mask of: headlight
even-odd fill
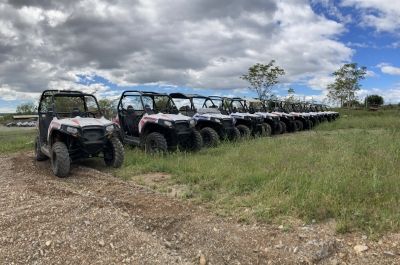
[[[172,122],[170,121],[164,121],[164,125],[168,127],[171,127],[172,126]]]
[[[68,132],[72,134],[78,134],[78,129],[75,127],[71,127],[69,126],[66,128],[67,132]]]
[[[215,121],[215,122],[220,123],[221,123],[221,120],[216,118]]]
[[[190,127],[195,127],[196,123],[195,120],[191,119],[193,120],[190,120]]]
[[[110,133],[114,131],[114,125],[108,125],[106,128],[106,132]]]

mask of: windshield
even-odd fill
[[[192,98],[192,101],[195,109],[198,109],[205,108],[205,98],[201,97],[196,97]]]
[[[248,101],[249,107],[250,109],[254,109],[254,111],[259,112],[264,110],[264,108],[262,102],[258,101],[250,101],[249,103]]]
[[[248,112],[245,106],[245,103],[241,100],[232,100],[231,103],[232,111],[235,112]]]
[[[66,117],[70,117],[71,115],[75,116],[88,117],[88,116],[99,117],[101,116],[101,112],[96,99],[94,96],[85,95],[85,96],[78,95],[74,96],[68,95],[54,95],[54,110],[59,116]],[[43,106],[48,109],[50,106]]]
[[[223,106],[223,100],[218,98],[216,99],[212,99],[212,102],[209,100],[208,102],[207,100],[207,105],[208,107],[212,107],[212,103],[215,105],[219,108],[222,108]]]
[[[191,110],[191,104],[190,99],[186,98],[173,98],[175,104],[179,111]]]

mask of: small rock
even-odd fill
[[[339,263],[339,261],[337,259],[333,258],[330,263],[332,265],[338,265]]]
[[[364,234],[362,237],[363,240],[366,240],[367,238],[366,234],[365,236]]]
[[[124,211],[120,214],[125,217],[129,217],[129,214],[126,212]]]
[[[284,247],[283,243],[282,242],[281,240],[278,245],[275,245],[275,248],[280,249]]]
[[[296,247],[293,249],[293,253],[295,253],[295,255],[298,251],[298,247]]]
[[[52,244],[52,243],[51,239],[50,241],[49,239],[48,242],[47,240],[45,244],[47,248],[48,247]]]
[[[85,219],[84,223],[86,226],[90,225],[90,221],[86,220]]]
[[[284,230],[284,226],[282,225],[281,224],[278,228],[282,230],[283,228]]]
[[[202,254],[200,254],[199,265],[206,265],[207,263],[207,261],[204,255]]]
[[[361,253],[367,251],[369,249],[368,246],[364,245],[356,245],[355,247],[354,245],[354,249],[357,253]]]
[[[172,248],[172,243],[168,241],[165,241],[164,243],[165,247],[170,248]]]
[[[104,247],[105,245],[105,244],[104,240],[99,240],[99,242],[98,242],[101,247]]]
[[[393,252],[388,251],[384,251],[383,254],[387,256],[393,257],[396,256]]]

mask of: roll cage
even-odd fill
[[[197,107],[195,102],[194,101],[195,99],[199,99],[203,100],[203,101],[200,108],[215,108],[217,107],[214,103],[212,99],[209,97],[197,94],[193,94],[175,93],[170,93],[172,94],[168,94],[174,99],[186,99],[190,101],[190,106],[188,106],[190,111],[196,112],[198,108]],[[184,111],[187,111],[187,109],[184,109]]]
[[[65,90],[46,90],[42,92],[39,102],[38,111],[39,116],[41,114],[52,113],[58,118],[60,118],[60,114],[71,114],[73,111],[65,112],[57,110],[55,99],[59,97],[74,97],[81,98],[83,103],[83,108],[85,113],[92,113],[94,117],[95,115],[93,112],[89,110],[87,102],[86,97],[90,97],[94,100],[96,107],[96,112],[102,117],[102,112],[97,101],[96,97],[91,94],[85,93],[79,91]],[[48,105],[46,110],[44,110],[44,104],[47,99],[49,99]]]
[[[177,109],[175,104],[171,97],[167,94],[163,93],[151,92],[147,92],[135,90],[128,90],[123,92],[120,98],[117,106],[117,110],[120,111],[126,111],[126,108],[124,108],[123,103],[123,99],[129,97],[139,97],[142,108],[141,110],[142,110],[149,114],[154,114],[154,112],[156,112],[177,113]],[[165,104],[165,108],[161,108],[159,102],[156,101],[156,97],[165,98],[166,100]],[[143,99],[145,97],[149,97],[152,101],[152,105],[146,104]]]

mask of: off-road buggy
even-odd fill
[[[162,153],[168,150],[176,150],[178,147],[183,150],[194,151],[200,150],[203,144],[201,134],[195,129],[196,121],[191,117],[185,116],[179,113],[171,97],[167,94],[139,91],[124,91],[121,96],[117,108],[117,121],[121,127],[122,138],[124,143],[144,148],[147,153]]]
[[[304,130],[308,130],[312,128],[313,127],[313,123],[311,118],[311,114],[303,112],[296,103],[286,102],[282,101],[280,105],[280,109],[285,112],[288,113],[294,117],[299,131]]]
[[[272,129],[272,134],[282,134],[286,132],[292,132],[297,131],[296,123],[293,116],[289,114],[283,112],[275,111],[271,111],[268,105],[268,102],[264,100],[265,101],[256,100],[248,101],[249,107],[250,112],[264,116],[265,122],[269,123]]]
[[[301,102],[296,102],[298,103],[293,103],[295,109],[299,112],[308,115],[309,119],[312,123],[312,127],[318,126],[321,122],[323,122],[327,121],[327,119],[325,115],[321,113],[316,112],[311,108],[309,103],[305,102],[299,103]]]
[[[37,124],[38,132],[35,142],[35,156],[38,161],[50,158],[53,172],[56,176],[62,177],[66,177],[70,170],[70,163],[80,159],[94,157],[102,155],[107,166],[120,167],[124,159],[124,149],[117,135],[119,135],[119,126],[108,120],[103,117],[98,105],[96,98],[92,95],[83,93],[78,91],[46,90],[41,94],[38,110],[39,119]]]
[[[181,114],[192,117],[196,120],[196,128],[201,134],[204,146],[208,147],[217,146],[222,139],[237,140],[240,136],[240,132],[235,126],[235,120],[230,116],[221,114],[213,102],[209,97],[194,94],[172,93],[170,95]]]
[[[303,128],[297,120],[296,116],[292,114],[287,113],[283,107],[283,101],[271,100],[264,100],[263,102],[265,107],[272,113],[280,116],[282,122],[284,123],[283,127],[286,132],[296,132],[302,130]]]
[[[339,114],[338,112],[330,111],[326,105],[318,104],[314,104],[314,109],[319,112],[325,114],[328,120],[328,121],[332,121],[337,119],[338,117],[339,119]]]
[[[257,136],[267,136],[270,132],[270,126],[266,123],[265,123],[263,118],[259,115],[249,113],[248,107],[245,102],[242,98],[231,98],[216,96],[211,96],[212,101],[216,104],[223,115],[229,115],[235,119],[235,127],[239,130],[241,137],[249,137],[250,135]]]

